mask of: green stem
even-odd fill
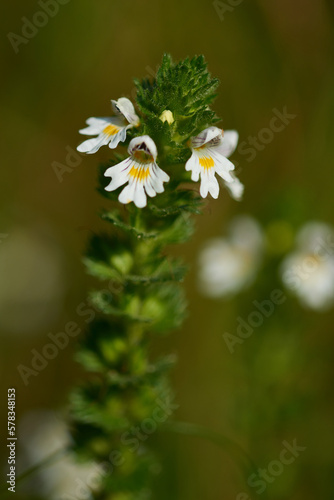
[[[228,450],[242,472],[243,478],[249,490],[248,480],[250,475],[254,474],[258,475],[257,471],[258,469],[256,465],[252,459],[240,445],[229,438],[219,433],[200,425],[186,422],[172,421],[165,423],[161,430],[172,432],[179,434],[197,437],[208,440],[221,448],[226,452]],[[266,498],[266,493],[261,497]],[[255,494],[253,490],[251,494]]]
[[[57,450],[48,456],[48,457],[37,464],[29,468],[21,474],[16,478],[16,484],[20,483],[27,478],[45,467],[49,466],[68,453],[68,449],[61,449]],[[0,488],[0,493],[2,493],[8,489],[7,484],[3,484]]]

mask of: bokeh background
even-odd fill
[[[0,23],[2,28],[1,129],[0,263],[1,395],[1,454],[5,455],[7,387],[17,388],[17,417],[37,408],[56,409],[66,404],[67,392],[79,374],[72,360],[76,339],[25,386],[16,368],[20,365],[31,366],[31,349],[41,350],[51,333],[61,332],[68,320],[82,322],[76,308],[86,300],[89,283],[80,260],[87,238],[101,226],[97,212],[105,202],[95,191],[97,162],[107,160],[110,151],[104,147],[95,156],[65,158],[82,140],[77,131],[89,116],[109,116],[111,98],[134,95],[133,77],[152,76],[165,51],[177,59],[204,53],[211,73],[221,81],[215,108],[224,128],[238,129],[241,143],[270,125],[275,109],[297,115],[249,162],[250,155],[238,150],[232,158],[238,165],[238,175],[246,187],[243,203],[234,202],[224,190],[218,201],[209,200],[204,215],[197,217],[196,238],[176,251],[192,265],[186,284],[190,314],[182,330],[160,341],[155,351],[177,353],[179,360],[172,376],[179,407],[176,418],[204,425],[238,442],[263,469],[279,456],[284,439],[307,448],[276,478],[259,498],[302,500],[334,497],[333,371],[333,310],[321,313],[304,309],[293,295],[232,354],[228,350],[222,333],[235,333],[237,316],[246,317],[254,308],[251,301],[267,299],[272,289],[282,287],[277,270],[282,252],[293,246],[285,238],[311,219],[333,224],[333,161],[332,140],[334,128],[333,2],[322,0],[245,0],[240,2],[124,0],[71,0],[15,52],[8,33],[22,34],[22,26],[42,8],[33,0],[19,0],[1,5]],[[236,499],[246,488],[239,467],[229,452],[195,437],[164,435],[152,437],[152,444],[161,451],[163,471],[156,482],[155,499]],[[270,252],[254,285],[235,297],[215,300],[203,297],[196,286],[197,255],[206,239],[225,233],[228,222],[237,214],[251,214],[271,234]],[[70,166],[59,181],[54,161],[64,165]],[[291,228],[281,234],[276,227]]]

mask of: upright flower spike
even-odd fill
[[[95,464],[110,464],[110,450],[116,450],[122,458],[117,466],[106,469],[101,476],[101,482],[92,496],[97,499],[150,500],[159,494],[152,491],[152,479],[159,467],[158,454],[150,452],[154,444],[148,441],[136,451],[123,436],[135,435],[139,425],[156,414],[157,401],[168,401],[171,412],[175,408],[167,372],[174,362],[169,355],[156,358],[150,345],[153,338],[180,326],[185,316],[186,303],[181,283],[186,273],[186,267],[179,258],[164,258],[170,245],[180,244],[190,239],[194,229],[193,216],[201,211],[203,200],[194,192],[183,188],[185,176],[184,166],[189,156],[188,141],[210,125],[214,125],[218,119],[211,107],[219,81],[211,77],[203,56],[198,56],[175,63],[169,55],[165,55],[155,77],[135,80],[137,92],[135,106],[140,109],[141,123],[137,138],[130,142],[128,155],[118,157],[121,164],[103,170],[112,179],[99,176],[99,191],[119,189],[112,194],[123,203],[134,201],[137,206],[131,206],[129,210],[121,210],[109,203],[102,215],[103,223],[112,226],[108,230],[92,236],[84,260],[88,273],[104,282],[90,293],[90,300],[97,314],[81,337],[76,357],[86,374],[82,382],[73,389],[70,398],[70,425],[73,441],[72,449],[78,459]],[[133,123],[132,109],[121,108],[119,100],[118,107],[125,126]],[[145,206],[148,197],[164,190],[167,191],[146,211],[136,207]],[[163,184],[170,178],[156,165],[157,151],[156,143],[163,168],[173,173],[173,182]],[[236,190],[232,173],[230,173],[229,188]],[[104,130],[102,125],[96,132],[98,136]],[[161,424],[156,420],[157,430]]]
[[[116,101],[114,100],[111,101],[113,110],[115,114],[115,117],[97,118],[93,117],[88,119],[86,122],[88,127],[80,130],[79,133],[86,135],[98,135],[95,138],[86,140],[77,147],[78,151],[83,153],[92,154],[98,151],[101,146],[109,144],[109,148],[113,149],[116,148],[119,142],[124,142],[126,138],[126,134],[128,129],[139,125],[139,117],[136,115],[134,107],[130,100],[126,98],[121,98]]]
[[[147,195],[153,197],[158,193],[164,192],[163,182],[167,182],[170,178],[164,171],[160,169],[156,162],[157,156],[157,149],[153,140],[149,136],[145,135],[131,139],[128,149],[129,158],[114,166],[107,169],[104,175],[112,178],[111,182],[105,189],[108,191],[113,191],[127,182],[129,183],[121,192],[118,199],[121,203],[126,204],[132,201],[139,208],[145,207],[147,203]]]
[[[226,132],[216,127],[212,126],[204,130],[198,135],[190,139],[190,146],[193,154],[187,162],[185,167],[187,171],[192,171],[191,179],[196,182],[201,178],[200,194],[204,198],[210,193],[214,199],[218,198],[219,192],[219,185],[214,173],[216,173],[222,178],[232,197],[238,200],[242,197],[243,186],[234,174],[229,173],[236,167],[226,158],[233,153],[237,145],[238,139],[238,133],[232,130]]]

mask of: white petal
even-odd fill
[[[231,174],[232,180],[233,178],[232,182],[225,182],[224,184],[225,186],[228,190],[230,194],[236,201],[240,201],[242,199],[244,190],[244,186],[237,177],[233,174]]]
[[[92,154],[98,151],[102,146],[107,144],[109,142],[110,138],[105,134],[100,134],[99,136],[93,139],[89,139],[80,144],[77,148],[78,151],[83,153]]]
[[[157,164],[153,164],[152,167],[152,173],[150,181],[151,181],[151,185],[155,191],[157,193],[161,193],[164,191],[163,182],[165,182],[169,181],[169,176],[158,167]]]
[[[110,136],[109,148],[111,149],[115,149],[118,146],[119,142],[123,142],[126,140],[126,136],[127,128],[129,127],[123,127],[117,134]]]
[[[126,138],[126,129],[132,125],[124,125],[125,121],[121,118],[117,117],[113,117],[109,118],[90,118],[86,121],[89,125],[87,128],[79,130],[81,134],[92,135],[98,134],[98,137],[85,141],[77,147],[77,151],[91,154],[97,152],[100,147],[109,143],[110,149],[116,148],[119,142],[124,142]]]
[[[219,145],[220,143],[221,145],[223,139],[222,134],[222,130],[217,127],[211,126],[213,127],[209,127],[196,136],[191,138],[191,145],[193,149],[199,148],[205,144],[206,144],[211,141],[217,139]]]
[[[130,203],[133,199],[134,197],[135,183],[131,182],[133,183],[127,185],[121,192],[118,198],[119,201],[124,204]]]
[[[128,181],[128,173],[132,165],[131,159],[128,158],[122,162],[114,166],[108,168],[104,174],[105,177],[111,177],[112,179],[109,185],[104,189],[108,191],[112,191],[124,184]]]
[[[151,197],[155,197],[156,195],[156,191],[152,183],[152,171],[151,174],[147,179],[146,183],[145,184],[145,188],[147,195]]]
[[[223,140],[221,145],[217,147],[217,151],[221,154],[226,157],[229,157],[234,152],[236,148],[238,143],[239,135],[237,131],[233,130],[229,130],[224,132]]]
[[[134,125],[138,125],[140,120],[138,116],[136,115],[134,107],[131,101],[123,96],[123,98],[119,98],[117,101],[113,100],[112,101],[111,100],[113,109],[116,114],[122,114],[130,124]]]
[[[107,126],[113,123],[113,118],[109,117],[101,117],[99,118],[93,117],[90,118],[86,120],[86,122],[89,126],[85,128],[79,130],[79,133],[85,135],[97,135],[101,133]]]
[[[201,169],[199,162],[198,155],[197,153],[193,152],[192,155],[185,165],[185,169],[192,172],[191,177],[192,180],[196,182],[199,180]]]
[[[202,198],[206,198],[208,194],[209,190],[209,180],[203,176],[201,177],[200,194]]]
[[[232,176],[229,172],[235,169],[235,167],[232,162],[231,162],[226,158],[220,154],[215,152],[213,152],[213,147],[211,150],[211,154],[214,159],[215,163],[215,169],[218,175],[228,182],[232,182],[233,181],[233,177]]]
[[[165,172],[156,164],[155,165],[155,173],[157,177],[157,178],[163,182],[168,182],[170,179],[169,175]]]
[[[126,204],[133,201],[138,208],[142,208],[146,206],[147,200],[144,190],[143,184],[138,182],[132,181],[127,185],[119,195],[118,199],[121,203]]]
[[[213,175],[212,175],[209,182],[209,192],[214,199],[217,199],[219,194],[219,184],[215,176]]]
[[[217,180],[215,177],[214,173],[214,169],[211,169],[207,171],[203,171],[201,174],[201,178],[200,195],[204,198],[206,198],[209,192],[211,194],[213,198],[217,199],[219,194],[219,185]]]
[[[134,203],[138,208],[142,208],[146,206],[147,202],[147,198],[144,190],[144,186],[142,183],[138,182],[135,189],[134,194],[134,200],[133,198]]]

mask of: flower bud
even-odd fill
[[[174,118],[173,114],[170,110],[167,110],[163,111],[159,118],[163,122],[167,121],[167,122],[169,125],[173,123],[174,122]]]

